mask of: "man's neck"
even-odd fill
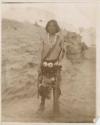
[[[57,34],[55,33],[53,34],[49,34],[50,37],[53,37]]]

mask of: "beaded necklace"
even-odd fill
[[[55,34],[54,38],[51,40],[50,39],[50,35],[48,33],[48,43],[50,46],[50,48],[55,44],[57,39],[57,35]]]

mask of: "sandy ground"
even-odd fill
[[[60,112],[57,117],[54,117],[52,110],[52,104],[53,102],[51,97],[51,99],[46,101],[46,107],[44,112],[38,112],[39,105],[40,101],[37,97],[36,91],[37,77],[37,68],[36,68],[39,61],[38,59],[39,57],[38,55],[40,43],[38,42],[27,42],[28,40],[30,41],[37,40],[37,37],[35,34],[36,38],[33,37],[33,32],[37,34],[37,28],[28,24],[23,24],[23,25],[17,22],[5,20],[3,27],[3,68],[3,75],[2,106],[2,121],[7,122],[92,122],[95,117],[95,93],[96,79],[95,62],[95,48],[89,48],[86,53],[86,59],[84,59],[82,63],[78,64],[71,64],[70,61],[69,61],[65,59],[63,62],[62,79],[61,88],[62,92],[61,96],[59,100],[60,108]],[[6,61],[7,65],[5,65]],[[16,29],[17,26],[17,31]],[[34,60],[33,58],[34,55]]]
[[[63,82],[61,86],[62,92],[62,94],[59,101],[60,105],[60,114],[56,117],[53,116],[52,107],[52,98],[46,102],[46,108],[44,112],[40,113],[38,111],[39,106],[39,102],[40,102],[36,95],[32,96],[34,97],[24,98],[20,98],[22,99],[16,98],[15,99],[8,101],[4,101],[3,106],[3,112],[2,116],[3,121],[7,121],[28,122],[92,122],[95,117],[95,78],[92,77],[93,73],[93,72],[88,72],[88,68],[90,65],[89,61],[86,62],[83,64],[83,68],[81,64],[81,68],[86,69],[87,69],[87,70],[81,70],[81,75],[79,71],[79,73],[77,76],[77,81],[74,73],[73,76],[71,79],[71,80],[64,82],[65,81],[63,78]],[[90,83],[89,79],[90,77],[91,81]],[[83,77],[84,77],[84,79],[80,79]],[[94,71],[94,76],[95,76],[95,72]],[[75,69],[77,68],[75,65]],[[91,66],[93,66],[92,64]]]

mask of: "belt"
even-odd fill
[[[61,63],[60,65],[58,61],[56,62],[51,62],[53,61],[49,62],[51,61],[47,62],[49,61],[44,61],[42,65],[43,65],[43,67],[53,68],[54,67],[61,67]]]
[[[41,70],[43,75],[51,77],[51,76],[55,76],[58,70],[62,71],[61,70],[62,66],[57,62],[53,63],[55,62],[51,62],[49,61],[50,62],[45,61],[42,63]]]

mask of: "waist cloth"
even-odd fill
[[[50,96],[52,88],[55,89],[56,85],[55,83],[58,82],[59,82],[59,83],[57,83],[58,85],[60,83],[61,80],[61,70],[62,66],[60,65],[58,61],[54,62],[52,61],[48,61],[46,60],[42,62],[41,67],[41,77],[42,77],[39,87],[39,92],[40,96],[44,96],[48,98],[50,98]],[[58,90],[59,96],[61,94],[60,85],[59,85]]]

